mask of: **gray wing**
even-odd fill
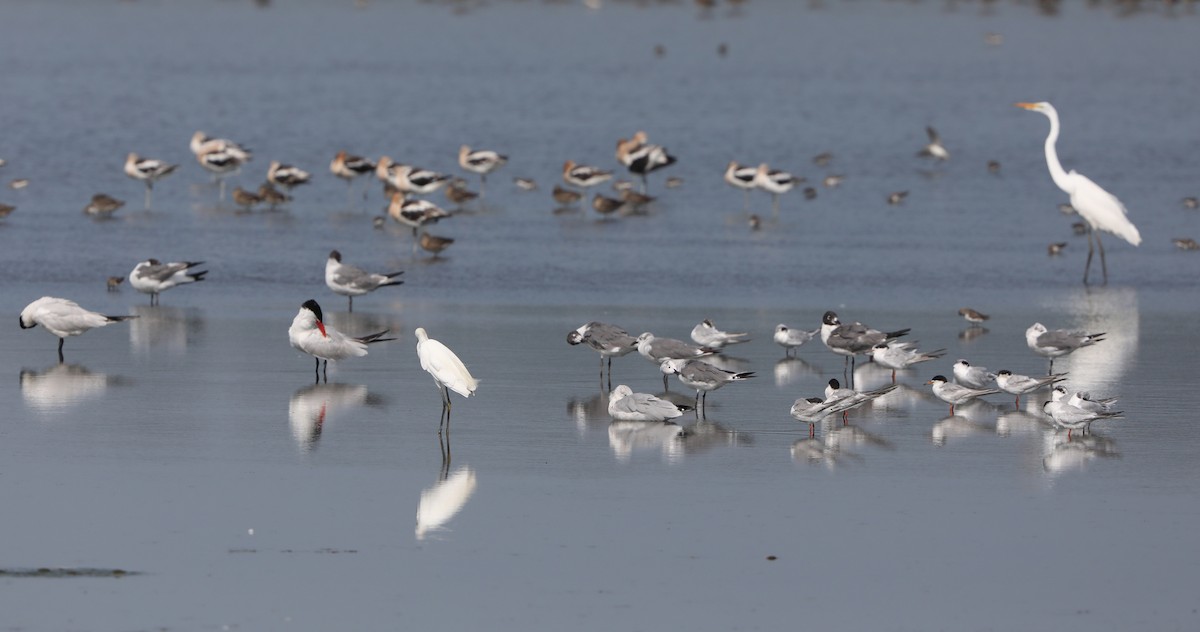
[[[589,329],[587,337],[593,346],[600,345],[596,348],[602,348],[609,349],[617,347],[626,348],[636,345],[636,338],[632,337],[624,330],[616,326],[604,324],[598,324],[598,326],[594,326]]]
[[[1072,349],[1079,346],[1081,342],[1081,338],[1077,335],[1061,330],[1052,330],[1044,333],[1039,336],[1036,341],[1038,346],[1059,349]]]
[[[354,266],[343,264],[334,276],[334,281],[339,284],[369,290],[375,289],[380,283],[369,273]]]
[[[683,372],[684,376],[694,381],[711,382],[718,382],[728,381],[733,372],[724,370],[702,361],[693,361],[685,366]]]
[[[655,355],[668,358],[689,358],[697,355],[701,352],[699,348],[674,339],[665,339],[655,338],[651,344],[651,348]]]
[[[632,397],[628,397],[623,401],[636,400],[636,408],[641,412],[650,414],[661,419],[667,419],[679,416],[680,412],[677,407],[673,404],[649,394],[641,393],[634,393]]]
[[[140,278],[150,279],[160,282],[164,282],[169,279],[176,273],[182,270],[186,270],[190,265],[185,262],[177,262],[172,263],[144,266],[139,270],[137,276]]]

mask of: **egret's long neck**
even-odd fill
[[[1056,113],[1052,112],[1047,114],[1050,121],[1050,130],[1045,142],[1045,152],[1047,165],[1053,180],[1058,187],[1069,194],[1072,192],[1066,173],[1058,158],[1056,150],[1056,142],[1059,136],[1060,126],[1058,117]]]

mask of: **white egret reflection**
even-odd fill
[[[59,363],[41,371],[22,370],[20,374],[21,393],[26,404],[31,408],[42,413],[61,412],[102,396],[110,385],[119,385],[127,382],[124,378],[112,377],[102,373],[95,373],[80,365]]]
[[[464,466],[442,478],[432,486],[422,491],[417,512],[415,535],[418,540],[422,540],[433,531],[444,530],[447,523],[460,512],[474,493],[477,486],[475,471],[468,466]]]

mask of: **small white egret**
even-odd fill
[[[1093,253],[1092,234],[1099,230],[1109,232],[1136,246],[1141,243],[1140,231],[1127,219],[1127,210],[1120,200],[1083,175],[1075,171],[1065,172],[1055,150],[1060,128],[1058,115],[1054,107],[1048,102],[1033,103],[1016,103],[1017,107],[1044,114],[1050,121],[1050,131],[1045,141],[1044,150],[1049,171],[1054,183],[1070,196],[1070,202],[1076,211],[1088,224],[1089,250],[1085,266],[1084,281],[1086,285]],[[1098,232],[1094,239],[1100,253],[1104,283],[1107,283],[1107,271],[1103,247]]]
[[[429,338],[424,328],[416,328],[415,333],[418,340],[417,352],[422,368],[432,376],[440,391],[443,405],[442,416],[439,420],[439,435],[443,424],[449,429],[449,424],[451,405],[448,390],[452,390],[464,397],[470,397],[476,390],[478,383],[455,353],[439,341]]]
[[[40,324],[49,332],[59,338],[58,347],[59,362],[63,361],[63,344],[66,337],[80,335],[94,328],[131,319],[138,316],[110,316],[87,310],[70,300],[53,297],[42,297],[26,306],[20,314],[19,322],[21,329],[30,329]]]

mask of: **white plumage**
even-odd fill
[[[634,393],[631,388],[626,385],[619,385],[611,393],[608,406],[609,415],[615,420],[622,421],[666,421],[680,416],[684,413],[674,404],[646,393]]]
[[[464,397],[469,397],[475,393],[478,383],[455,353],[439,341],[429,338],[425,328],[416,328],[415,333],[418,340],[417,352],[421,367],[433,377],[441,393],[443,402],[443,416],[448,426],[451,404],[447,390],[452,390]]]
[[[62,351],[64,338],[81,335],[91,329],[130,319],[137,316],[111,316],[87,310],[70,300],[48,296],[42,297],[26,306],[20,314],[19,322],[21,329],[28,329],[40,325],[50,333],[59,338],[58,351],[60,362],[63,358]]]
[[[176,262],[162,263],[156,259],[152,258],[138,263],[129,274],[130,285],[141,293],[151,294],[151,304],[156,304],[158,300],[158,294],[179,285],[203,280],[208,270],[194,271],[190,269],[204,262]]]
[[[361,337],[353,338],[324,324],[322,310],[315,300],[310,299],[302,305],[288,330],[289,340],[292,346],[316,358],[316,365],[319,370],[323,359],[326,367],[329,360],[335,361],[351,357],[359,357],[367,355],[367,347],[369,343],[395,340],[391,338],[383,338],[387,330]]]

